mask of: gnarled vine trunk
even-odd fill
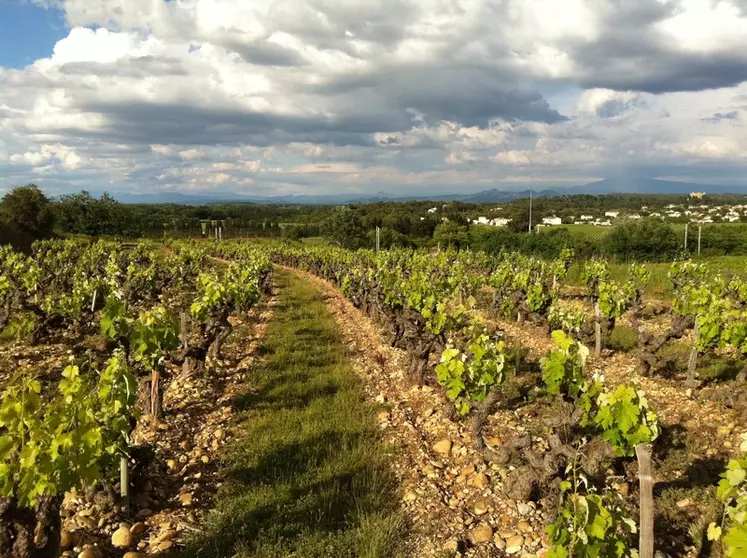
[[[15,498],[6,498],[0,499],[0,555],[4,558],[56,558],[59,553],[61,526],[60,510],[61,502],[61,496],[45,496],[40,498],[34,509],[19,507]]]
[[[601,355],[602,346],[601,325],[601,321],[602,319],[601,312],[598,300],[594,301],[594,313],[595,335],[595,357],[600,359]]]

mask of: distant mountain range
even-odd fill
[[[209,194],[158,193],[150,194],[110,193],[114,198],[123,203],[146,204],[172,203],[190,205],[198,205],[220,203],[242,203],[304,205],[325,205],[374,203],[384,201],[393,201],[400,202],[426,200],[433,201],[459,201],[471,203],[500,203],[530,196],[530,190],[510,191],[492,189],[470,194],[453,194],[441,195],[393,196],[385,192],[378,192],[369,196],[358,194],[318,195],[255,196],[226,192],[217,192]],[[747,194],[747,186],[710,185],[645,178],[624,179],[620,178],[608,178],[603,180],[577,186],[544,190],[534,190],[533,195],[537,197],[550,197],[566,195],[585,194],[595,195],[621,193],[662,194],[685,194],[695,191],[711,194],[726,193]]]

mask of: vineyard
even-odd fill
[[[551,262],[509,252],[495,256],[465,251],[390,250],[378,253],[290,243],[182,242],[128,246],[107,242],[43,241],[28,256],[0,248],[0,369],[3,397],[0,413],[0,546],[3,556],[54,556],[61,548],[73,556],[121,555],[129,548],[151,553],[211,548],[210,555],[491,556],[511,555],[574,556],[747,556],[747,341],[747,281],[692,261],[674,262],[667,273],[671,296],[648,293],[651,271],[641,264],[613,274],[606,260],[576,262],[570,250]],[[263,531],[192,504],[236,497],[237,486],[221,490],[219,454],[235,444],[273,444],[258,431],[242,442],[228,432],[238,389],[271,373],[276,382],[303,357],[313,369],[333,340],[316,347],[308,336],[315,321],[282,303],[279,316],[299,345],[287,338],[264,369],[254,363],[263,328],[274,323],[268,304],[276,295],[299,306],[319,303],[309,292],[294,300],[289,276],[308,283],[325,296],[370,399],[379,405],[378,432],[390,448],[403,512],[412,535],[395,552],[392,543],[372,544],[393,512],[380,501],[347,544],[340,538],[326,539],[327,553],[314,546],[283,547],[291,529],[257,543]],[[357,514],[350,510],[330,523],[329,531],[343,531]],[[314,408],[313,396],[293,399],[292,408]],[[298,423],[301,430],[326,419],[313,413]],[[334,390],[318,389],[314,396],[334,396],[345,381],[336,378]],[[581,266],[580,282],[568,282],[570,265]],[[260,411],[263,403],[255,393],[244,406]],[[373,502],[355,482],[354,500]],[[98,524],[80,511],[105,510]],[[255,499],[249,475],[241,486]],[[282,485],[281,463],[270,468]],[[165,501],[177,510],[159,517]],[[334,447],[320,433],[319,447]],[[358,446],[335,450],[357,455]],[[203,513],[212,526],[201,532]],[[240,515],[236,503],[222,507]],[[148,529],[149,540],[135,542]]]

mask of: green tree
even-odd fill
[[[611,255],[615,255],[627,261],[661,261],[672,260],[677,256],[680,249],[680,242],[674,230],[669,224],[653,219],[623,221],[614,227],[606,236],[604,240],[604,250]]]
[[[50,200],[46,197],[36,185],[30,184],[29,185],[16,187],[5,195],[0,203],[0,220],[9,228],[18,233],[29,235],[35,239],[51,237],[54,224],[54,215],[52,211]]]
[[[434,231],[433,237],[434,241],[444,247],[455,247],[457,248],[469,246],[469,236],[468,227],[451,222],[444,222],[437,226]]]
[[[357,213],[347,206],[341,206],[334,209],[332,213],[323,224],[322,230],[325,236],[343,247],[351,249],[356,249],[368,245],[366,232],[360,217]]]
[[[67,233],[84,234],[94,236],[105,235],[136,236],[143,225],[142,220],[137,220],[130,206],[119,203],[109,194],[105,193],[98,199],[94,197],[87,191],[81,191],[80,193],[65,195],[54,206],[57,224],[60,230]],[[148,222],[153,223],[153,218],[149,218]]]

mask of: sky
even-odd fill
[[[611,176],[648,177],[727,185],[747,185],[747,2],[741,0],[162,0],[0,0],[0,192],[18,184],[36,183],[52,195],[75,191],[216,193],[233,192],[254,195],[359,193],[428,194],[572,186]]]

